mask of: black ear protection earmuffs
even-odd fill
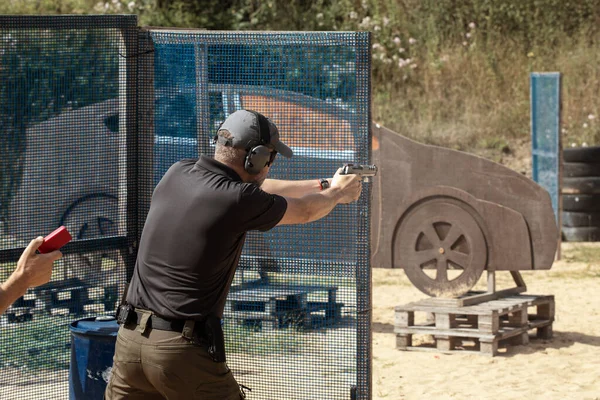
[[[250,148],[246,149],[247,153],[244,164],[245,171],[252,175],[257,175],[266,166],[270,165],[273,161],[276,153],[275,151],[271,152],[269,147],[265,146],[270,142],[270,136],[269,125],[266,117],[256,112],[248,110],[249,111],[256,115],[259,125],[259,135],[261,143],[255,146],[253,144]]]
[[[263,145],[259,145],[249,150],[246,156],[244,166],[245,171],[252,175],[257,175],[266,166],[270,164],[271,154],[268,147]]]

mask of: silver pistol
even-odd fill
[[[341,175],[348,175],[350,174],[359,175],[364,178],[372,177],[377,174],[377,165],[367,165],[349,164],[345,164],[342,169]]]

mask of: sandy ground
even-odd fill
[[[402,351],[396,349],[394,326],[394,307],[427,297],[412,285],[401,270],[374,269],[373,277],[373,399],[504,399],[600,399],[600,272],[600,243],[588,244],[566,244],[562,246],[562,258],[548,271],[523,272],[528,294],[555,295],[556,309],[554,335],[551,340],[532,339],[528,345],[503,348],[498,356],[492,357],[476,354],[459,353],[445,354],[436,352]],[[508,287],[511,282],[509,272],[497,272],[498,288]]]
[[[554,337],[549,340],[535,339],[533,330],[530,344],[522,346],[513,345],[500,349],[499,356],[491,357],[478,354],[407,351],[397,351],[394,330],[394,307],[428,297],[411,285],[402,270],[373,269],[373,360],[372,365],[373,379],[372,400],[395,400],[410,399],[429,400],[444,399],[477,400],[494,399],[509,400],[564,399],[585,400],[600,399],[600,303],[598,299],[600,288],[600,243],[588,244],[563,244],[562,258],[548,271],[522,272],[528,287],[527,294],[554,295],[556,303],[556,319],[554,323]],[[27,397],[14,397],[21,391],[15,387],[0,387],[0,399],[49,398],[67,398],[66,370],[51,382],[45,381],[26,387]],[[312,364],[302,369],[306,375],[303,379],[311,380],[315,375],[333,368],[337,371],[339,366],[331,367],[332,360],[294,360]],[[330,331],[313,344],[336,349],[336,343],[346,343],[349,339],[338,335],[350,334],[343,329]],[[322,400],[340,398],[340,394],[314,393],[309,381],[294,398]],[[508,272],[497,272],[499,290],[513,283]],[[354,379],[349,368],[349,374],[335,377],[342,382]],[[238,371],[240,381],[250,379],[243,371]],[[274,362],[271,358],[265,365],[265,370],[271,370]],[[290,365],[287,359],[274,363],[281,366]],[[483,288],[485,274],[476,288]],[[258,391],[260,383],[252,382]],[[253,363],[259,365],[258,360],[253,356]],[[297,368],[288,373],[298,374]],[[275,400],[292,400],[283,397]]]

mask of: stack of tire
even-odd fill
[[[562,208],[562,236],[564,241],[571,242],[593,242],[600,241],[600,146],[588,147],[568,148],[563,150]]]

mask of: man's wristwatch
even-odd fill
[[[328,180],[324,178],[320,178],[322,179],[319,179],[319,183],[321,191],[322,190],[324,190],[330,187],[330,184]]]

